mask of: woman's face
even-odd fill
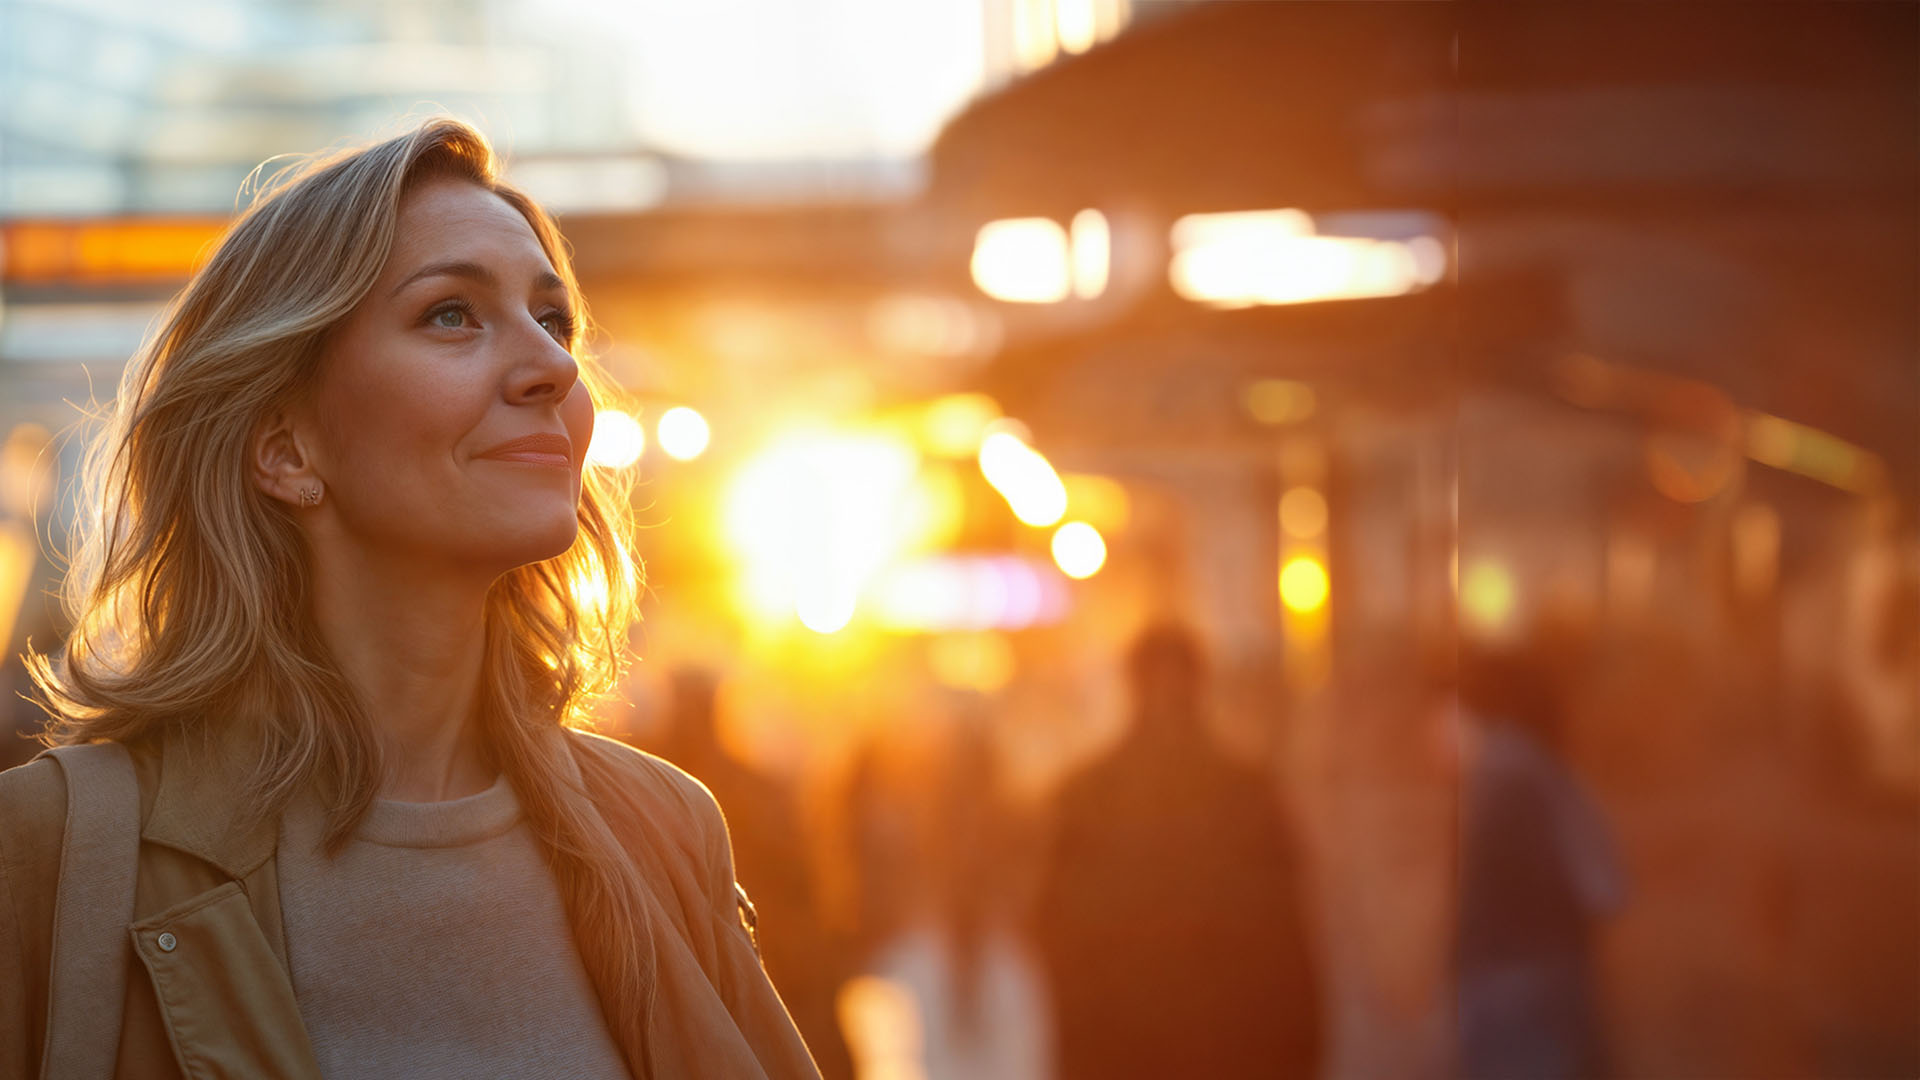
[[[471,182],[448,179],[423,182],[403,199],[390,258],[370,292],[327,340],[310,406],[309,437],[331,532],[376,556],[383,553],[494,574],[560,554],[575,540],[582,464],[593,426],[595,409],[568,349],[575,306],[526,220],[504,200]]]

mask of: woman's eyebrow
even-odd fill
[[[390,293],[390,298],[395,297],[415,282],[429,277],[446,276],[467,278],[490,288],[497,288],[499,283],[497,275],[489,268],[481,264],[466,260],[450,260],[427,265],[416,271],[400,282]],[[534,282],[535,290],[565,289],[565,282],[549,269],[536,276]]]

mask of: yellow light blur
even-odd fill
[[[1329,592],[1329,577],[1326,569],[1318,558],[1303,555],[1294,557],[1285,563],[1280,574],[1280,590],[1283,603],[1291,611],[1302,614],[1317,612],[1326,605]]]
[[[0,512],[9,512],[25,520],[32,520],[39,511],[40,505],[52,492],[55,454],[51,451],[52,433],[41,425],[29,422],[16,425],[0,445]],[[0,635],[0,643],[8,640]]]
[[[1517,606],[1517,587],[1512,574],[1504,565],[1493,561],[1479,561],[1468,567],[1461,576],[1459,588],[1459,606],[1462,619],[1470,628],[1483,632],[1498,632],[1508,627]]]
[[[1111,236],[1107,220],[1099,210],[1085,209],[1076,214],[1071,223],[1072,288],[1075,296],[1082,299],[1096,298],[1104,292],[1110,276]],[[1089,13],[1092,6],[1088,0]]]
[[[1176,221],[1172,233],[1174,253],[1169,269],[1170,284],[1181,297],[1221,308],[1397,295],[1415,291],[1437,281],[1445,269],[1445,249],[1429,236],[1405,242],[1369,238],[1314,235],[1312,218],[1296,209],[1189,215]]]
[[[1281,526],[1288,535],[1302,539],[1313,539],[1325,532],[1328,520],[1328,508],[1324,496],[1314,488],[1302,486],[1290,489],[1282,497],[1279,510]]]
[[[846,627],[851,620],[856,607],[856,598],[843,590],[821,589],[817,590],[803,589],[795,604],[795,613],[802,624],[816,633],[830,635]]]
[[[711,433],[708,423],[700,413],[690,407],[681,406],[668,409],[656,424],[656,438],[662,450],[676,460],[687,461],[697,457],[708,447]]]
[[[1054,0],[1055,30],[1060,47],[1068,53],[1077,54],[1087,52],[1098,40],[1098,12],[1094,0]]]
[[[594,430],[586,456],[586,463],[607,468],[622,468],[632,465],[644,452],[646,441],[644,428],[631,416],[621,411],[608,409],[596,413]]]
[[[942,457],[960,459],[976,457],[988,426],[1003,415],[997,401],[984,394],[966,393],[944,396],[931,403],[922,415],[919,432],[922,445],[928,452]]]
[[[1012,25],[1015,56],[1023,70],[1032,71],[1051,63],[1059,53],[1053,0],[1012,0]]]
[[[978,457],[982,471],[989,483],[1006,498],[1016,517],[1024,523],[1036,527],[1052,526],[1064,516],[1068,502],[1066,490],[1059,477],[1045,457],[1009,431],[994,431],[983,440]]]
[[[37,553],[33,528],[24,524],[0,523],[0,642],[11,642],[16,622],[32,579]]]
[[[904,507],[903,547],[915,551],[945,549],[957,541],[964,524],[966,498],[962,480],[952,465],[935,462],[921,468],[916,481],[908,490]]]
[[[1004,634],[991,632],[941,634],[928,644],[928,662],[935,679],[946,686],[992,694],[1004,688],[1012,681],[1016,668],[1016,658],[1012,645]]]
[[[1753,460],[1858,494],[1870,494],[1885,486],[1886,467],[1877,455],[1827,432],[1778,417],[1756,413],[1748,417],[1746,433],[1746,453]]]
[[[836,1018],[861,1080],[927,1080],[921,1011],[914,991],[905,983],[872,975],[860,975],[846,981],[837,992],[835,1000]]]
[[[1065,299],[1071,291],[1071,269],[1068,233],[1060,224],[1046,217],[995,220],[979,228],[971,261],[973,282],[986,294],[1000,300],[1019,303],[1054,303]]]
[[[910,443],[876,433],[793,433],[775,442],[743,467],[728,491],[724,514],[727,538],[743,563],[742,597],[749,612],[768,621],[794,616],[816,633],[831,634],[849,625],[867,582],[910,541],[910,494],[920,462]]]
[[[1068,495],[1068,506],[1076,518],[1085,521],[1107,534],[1114,535],[1125,529],[1131,518],[1131,500],[1124,485],[1109,477],[1092,474],[1066,474],[1061,478]]]
[[[1311,417],[1317,409],[1317,397],[1311,386],[1305,383],[1286,379],[1261,379],[1248,384],[1243,393],[1243,402],[1250,415],[1263,424],[1279,426],[1297,423]]]
[[[1090,525],[1078,520],[1061,525],[1052,537],[1051,548],[1055,562],[1065,574],[1074,579],[1081,580],[1091,577],[1104,566],[1107,555],[1106,545],[1099,532]]]

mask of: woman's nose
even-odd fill
[[[530,318],[526,323],[530,329],[522,332],[513,345],[518,353],[509,390],[510,397],[517,402],[530,402],[548,399],[563,400],[572,389],[579,375],[577,362],[570,352],[545,329]]]

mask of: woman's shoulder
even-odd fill
[[[63,770],[50,757],[39,757],[28,762],[0,772],[0,832],[4,834],[6,846],[10,851],[26,839],[51,835],[57,841],[63,828],[66,808],[66,784]]]
[[[724,824],[718,804],[706,785],[671,762],[615,739],[585,731],[569,729],[578,760],[607,779],[627,798],[642,803],[640,809],[661,824],[660,815],[678,819],[705,839],[710,831],[718,829],[724,838]]]
[[[66,781],[62,770],[52,758],[42,757],[0,772],[0,890],[10,898],[13,911],[0,914],[18,921],[18,930],[30,938],[50,932],[64,837],[66,805]]]

